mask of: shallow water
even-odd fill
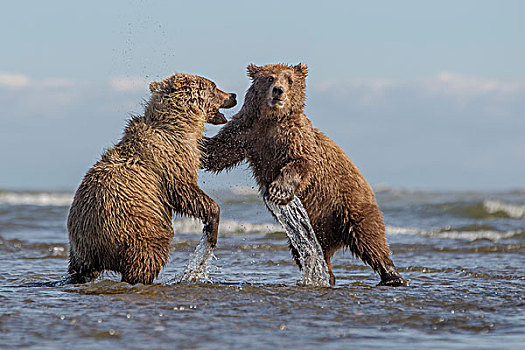
[[[98,348],[104,346],[135,348],[278,348],[289,347],[338,349],[351,347],[425,349],[521,349],[525,340],[525,192],[491,193],[444,192],[440,193],[398,191],[386,189],[378,192],[378,200],[387,224],[387,236],[396,266],[411,285],[406,288],[375,287],[380,278],[348,252],[339,251],[333,261],[337,284],[333,289],[296,286],[302,275],[292,261],[284,231],[272,218],[258,197],[246,191],[217,191],[209,193],[221,204],[221,223],[218,246],[209,265],[209,283],[190,283],[170,284],[171,280],[182,274],[202,235],[202,225],[191,220],[177,218],[174,223],[175,237],[171,247],[171,261],[153,286],[119,284],[119,276],[107,273],[102,280],[83,285],[50,287],[23,287],[24,284],[59,280],[67,270],[67,233],[64,224],[72,194],[0,192],[0,336],[2,348]]]

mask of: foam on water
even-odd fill
[[[58,193],[36,192],[17,192],[5,191],[7,192],[0,191],[0,205],[24,205],[47,206],[67,206],[71,205],[73,198],[73,194],[69,193]]]
[[[284,227],[292,245],[297,250],[302,268],[302,278],[299,284],[303,285],[329,287],[329,278],[327,266],[323,256],[323,252],[312,227],[307,213],[298,197],[294,197],[292,201],[284,206],[276,205],[270,202],[265,199],[265,203],[269,209]]]
[[[192,283],[200,281],[209,281],[208,270],[208,263],[210,259],[213,255],[213,250],[211,246],[208,241],[207,235],[204,234],[191,257],[189,262],[185,269],[184,274],[177,280],[180,282],[188,282]]]
[[[282,231],[282,227],[273,223],[257,224],[246,222],[224,219],[220,221],[219,227],[219,231],[222,234],[249,233],[270,233]],[[203,225],[200,220],[193,218],[178,218],[173,221],[174,233],[200,234],[203,229]]]
[[[525,205],[510,204],[498,201],[490,200],[485,200],[483,203],[483,207],[491,214],[496,214],[494,213],[502,212],[512,218],[520,219],[525,217]]]
[[[251,196],[258,195],[260,191],[256,188],[252,186],[235,186],[230,189],[232,193],[241,196]]]
[[[495,242],[497,241],[511,238],[517,235],[523,234],[525,231],[521,230],[512,230],[501,232],[493,230],[478,230],[472,231],[444,229],[422,229],[410,227],[400,227],[386,226],[386,233],[391,235],[400,234],[416,235],[434,238],[442,238],[458,240],[467,240],[471,241],[480,240],[489,240]]]

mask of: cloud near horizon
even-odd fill
[[[504,81],[487,79],[443,71],[429,78],[417,80],[399,80],[383,78],[348,79],[321,81],[313,85],[309,85],[310,94],[324,94],[329,93],[337,99],[346,100],[350,97],[359,97],[358,102],[362,107],[375,107],[386,102],[385,96],[399,93],[401,91],[419,96],[446,98],[463,105],[473,100],[481,98],[497,101],[513,99],[525,94],[525,81]],[[98,94],[94,91],[103,91],[107,93],[132,94],[135,98],[139,93],[146,95],[150,79],[137,76],[113,77],[108,79],[106,87],[102,85],[65,78],[57,78],[33,79],[26,75],[18,73],[0,72],[0,90],[3,96],[4,114],[17,114],[40,113],[44,112],[57,113],[64,109],[70,110],[77,104],[85,105],[82,100]]]
[[[75,86],[75,81],[71,79],[63,78],[47,78],[39,80],[32,79],[28,76],[24,74],[0,72],[0,88],[7,89],[29,89],[52,88],[70,88]]]
[[[525,128],[525,82],[493,80],[447,72],[442,72],[421,80],[369,79],[353,79],[308,83],[307,114],[314,124],[336,141],[363,170],[372,183],[411,187],[448,186],[484,186],[488,183],[500,187],[506,184],[525,187],[524,179],[518,175],[525,170],[525,141],[521,133]],[[43,160],[47,155],[58,152],[55,167],[67,168],[71,174],[83,173],[83,168],[77,170],[79,159],[96,159],[100,151],[118,139],[129,113],[142,113],[142,103],[148,96],[148,79],[140,77],[114,77],[101,82],[88,82],[62,78],[33,79],[27,75],[14,73],[0,73],[0,99],[3,109],[0,119],[2,146],[6,149],[13,149],[14,154],[5,154],[0,162],[25,162],[18,171],[30,174],[36,161],[35,147]],[[75,183],[65,173],[60,181],[49,168],[48,182]],[[6,183],[19,181],[13,168]],[[233,112],[241,107],[242,97]],[[67,148],[57,146],[67,144]]]
[[[29,83],[29,77],[23,74],[9,73],[0,72],[0,88],[19,88],[27,86]]]
[[[133,106],[130,98],[138,99],[140,103],[141,95],[147,93],[147,80],[139,77],[123,77],[111,78],[105,83],[100,83],[63,78],[52,77],[41,79],[34,79],[24,74],[2,72],[0,76],[0,102],[3,106],[3,116],[19,116],[31,118],[37,116],[47,116],[53,118],[65,114],[81,114],[90,105],[100,107],[101,102],[111,109],[111,105],[123,103],[127,106]]]
[[[125,92],[129,91],[134,92],[143,92],[147,91],[147,87],[150,85],[148,79],[141,77],[114,77],[109,80],[110,87],[116,91],[121,92]]]
[[[525,92],[525,81],[504,81],[487,79],[479,77],[464,75],[446,71],[442,71],[429,78],[417,80],[399,80],[383,78],[354,79],[331,81],[324,81],[312,87],[313,91],[339,90],[342,94],[347,91],[359,90],[378,93],[384,93],[386,90],[400,88],[415,88],[430,94],[448,96],[460,98],[469,98],[487,95],[500,96],[511,96],[521,92]]]
[[[525,180],[520,174],[525,173],[525,140],[522,134],[525,129],[525,83],[518,81],[508,82],[443,72],[426,79],[409,81],[378,79],[344,80],[311,86],[309,95],[308,114],[313,123],[331,137],[369,174],[373,183],[396,185],[406,182],[413,186],[427,187],[432,186],[452,187],[456,184],[481,188],[486,187],[525,186]]]

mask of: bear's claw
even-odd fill
[[[382,280],[377,286],[399,287],[401,287],[408,286],[408,282],[399,276],[395,276],[397,277],[389,278],[391,279]]]

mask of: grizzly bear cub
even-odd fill
[[[381,275],[381,285],[398,286],[407,284],[394,267],[386,240],[384,223],[372,189],[361,173],[339,146],[313,126],[304,113],[305,99],[305,81],[307,74],[307,65],[302,63],[295,66],[277,64],[260,67],[248,65],[248,74],[253,81],[246,94],[243,108],[213,137],[205,140],[203,165],[205,169],[217,172],[230,168],[246,159],[251,167],[262,194],[273,203],[284,205],[290,202],[296,194],[305,207],[322,249],[328,266],[331,284],[335,285],[335,277],[332,272],[331,258],[338,249],[346,247]],[[297,251],[290,245],[294,259],[299,264]]]
[[[68,278],[70,283],[82,283],[92,280],[105,270],[121,273],[123,282],[151,284],[168,260],[170,242],[173,237],[172,212],[199,218],[204,222],[204,231],[212,248],[216,245],[219,220],[219,206],[198,187],[197,178],[201,155],[200,144],[203,135],[204,123],[223,124],[227,121],[218,108],[230,108],[236,105],[236,95],[222,91],[211,81],[199,76],[177,73],[162,81],[150,83],[151,98],[146,105],[144,115],[131,117],[120,142],[103,154],[101,158],[86,174],[75,195],[68,217],[68,225],[70,248]]]

